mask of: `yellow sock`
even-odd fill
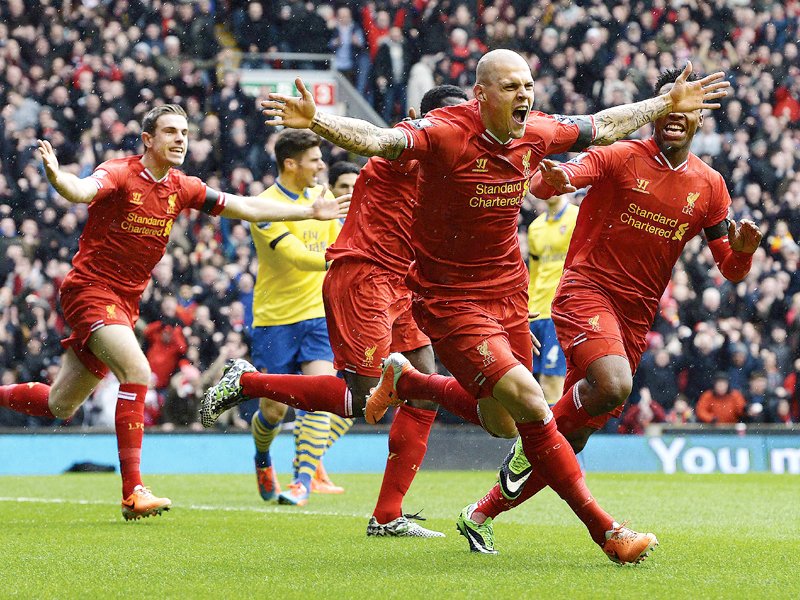
[[[309,489],[318,464],[327,447],[328,439],[330,435],[330,414],[323,412],[308,412],[304,416],[300,424],[296,429],[297,433],[296,440],[296,461],[298,466],[296,479],[300,481]]]

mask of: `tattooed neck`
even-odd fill
[[[327,140],[344,149],[363,156],[379,156],[389,159],[397,158],[406,147],[405,137],[402,132],[396,129],[381,128],[362,120],[323,113],[318,110],[311,122],[310,129]]]

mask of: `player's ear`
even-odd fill
[[[141,137],[145,149],[149,149],[150,145],[149,141],[150,142],[152,137],[150,133],[146,132],[142,132]]]
[[[486,101],[486,95],[484,91],[483,86],[480,84],[476,84],[473,90],[475,97],[480,101]]]

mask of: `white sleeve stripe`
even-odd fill
[[[406,131],[406,130],[401,128],[401,131],[404,135],[406,142],[406,148],[409,149],[413,149],[414,145],[413,135],[412,137],[410,133],[411,132]]]

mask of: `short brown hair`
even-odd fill
[[[316,134],[308,130],[288,129],[284,129],[278,136],[275,145],[275,154],[277,163],[278,171],[282,173],[285,160],[291,158],[297,158],[310,148],[321,146],[321,138]]]
[[[166,114],[176,114],[188,119],[186,112],[182,107],[176,104],[167,104],[155,107],[146,113],[142,121],[142,131],[152,135],[155,133],[158,118]]]

